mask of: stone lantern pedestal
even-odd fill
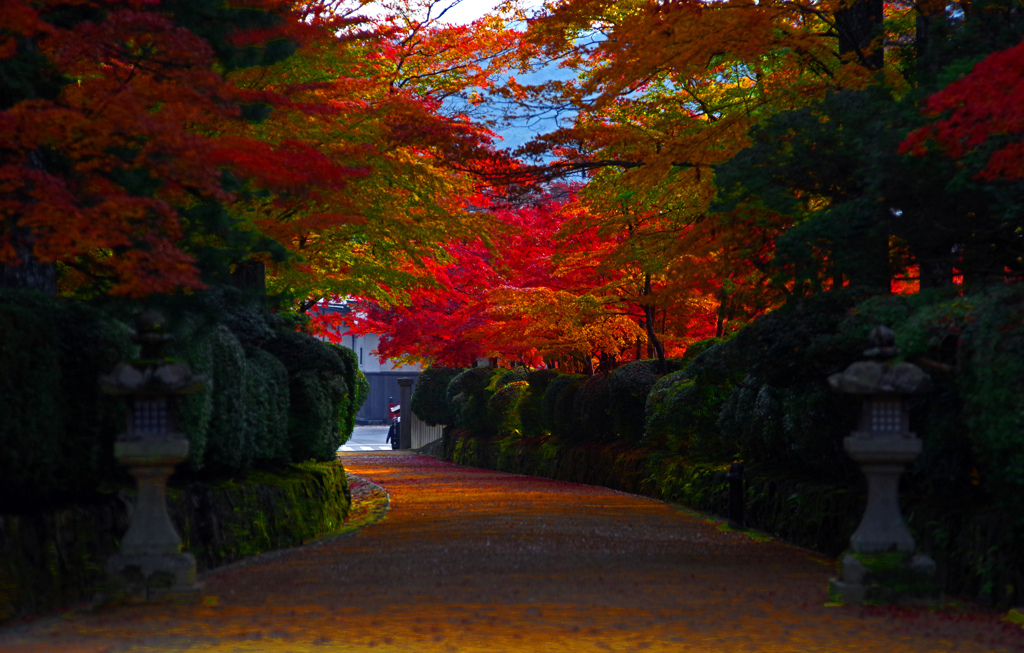
[[[137,340],[142,346],[142,357],[137,360],[119,363],[110,375],[99,378],[103,392],[124,397],[127,404],[127,428],[114,444],[114,457],[127,467],[137,484],[137,499],[119,553],[107,559],[107,568],[112,594],[134,600],[198,596],[201,590],[195,579],[196,565],[193,555],[181,551],[181,541],[171,521],[166,505],[166,483],[176,466],[186,458],[190,447],[187,437],[177,430],[177,401],[181,395],[199,390],[205,381],[204,377],[192,375],[186,365],[162,356],[162,346],[172,338],[164,332],[162,317],[152,312],[146,312],[137,317]]]
[[[928,556],[916,552],[916,544],[902,516],[899,505],[899,479],[906,466],[922,453],[922,443],[909,428],[909,396],[930,390],[929,376],[912,364],[892,362],[896,353],[892,331],[880,326],[871,333],[873,347],[864,353],[880,360],[854,363],[842,373],[830,376],[829,383],[835,391],[862,396],[862,411],[859,429],[844,439],[844,449],[861,468],[867,481],[868,499],[862,520],[850,540],[850,548],[840,560],[840,578],[830,580],[829,593],[833,600],[854,604],[933,603],[940,599],[940,587],[935,580],[935,564]]]

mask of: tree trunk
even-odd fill
[[[726,290],[722,288],[719,293],[719,306],[718,310],[715,337],[718,338],[723,338],[726,322],[727,298]]]
[[[873,38],[882,36],[879,31],[883,18],[883,2],[879,0],[854,0],[848,7],[834,11],[835,28],[839,38],[839,53],[841,57],[850,53],[856,53],[863,65],[872,70],[880,70],[884,64],[884,52],[880,42],[871,49]]]
[[[232,276],[232,283],[237,287],[244,290],[256,290],[261,294],[266,294],[266,272],[265,265],[262,261],[254,260],[247,260],[237,264]]]
[[[651,304],[645,304],[643,308],[645,315],[645,324],[649,342],[653,346],[659,362],[659,371],[663,374],[667,372],[667,367],[664,347],[658,338],[655,331],[655,320],[656,308]],[[652,294],[651,281],[651,275],[647,273],[644,280],[644,296],[648,297]]]

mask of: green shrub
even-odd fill
[[[22,495],[24,489],[34,487],[36,497],[49,497],[64,489],[59,475],[62,456],[67,455],[62,446],[64,427],[63,397],[60,391],[61,373],[58,349],[52,345],[58,337],[57,331],[44,313],[17,304],[16,297],[13,302],[0,305],[0,412],[0,445],[4,454],[0,457],[0,494],[6,507],[17,508],[14,497]]]
[[[454,378],[466,370],[463,368],[451,368],[429,367],[418,376],[411,400],[411,407],[415,415],[430,426],[445,425],[452,425],[456,422],[457,414],[447,394],[449,385]]]
[[[669,438],[677,432],[678,428],[675,419],[678,415],[678,411],[674,410],[668,402],[668,396],[675,386],[687,380],[685,369],[662,377],[655,382],[645,401],[644,433],[643,442],[653,446],[668,446]],[[672,447],[674,453],[680,453],[679,445]]]
[[[732,443],[723,439],[716,425],[722,406],[732,387],[705,383],[686,376],[684,371],[664,377],[667,381],[664,386],[656,387],[649,396],[646,411],[646,426],[645,438],[656,443],[661,441],[671,453],[691,455],[695,460],[718,462],[726,462],[735,458],[736,450]]]
[[[530,370],[524,367],[517,367],[511,369],[498,371],[492,379],[493,389],[496,391],[508,384],[526,380]]]
[[[717,424],[722,406],[738,382],[739,359],[734,340],[711,345],[689,362],[683,370],[669,374],[657,381],[649,394],[645,407],[645,440],[653,444],[662,444],[672,452],[692,455],[695,459],[716,462],[728,462],[737,455],[734,444],[723,439]]]
[[[189,367],[193,374],[202,375],[206,378],[206,382],[201,390],[184,396],[179,404],[179,430],[186,434],[190,442],[188,458],[183,464],[184,469],[194,473],[203,470],[206,459],[207,436],[213,411],[214,401],[213,343],[211,338],[202,336],[197,329],[198,320],[188,319],[180,322],[175,334],[174,354],[182,359]]]
[[[526,377],[529,388],[527,395],[520,401],[519,410],[523,434],[527,436],[539,436],[547,430],[544,412],[544,398],[550,382],[559,376],[557,370],[546,369],[530,371]]]
[[[543,398],[542,407],[546,428],[553,433],[561,437],[573,431],[573,423],[572,408],[577,390],[581,387],[587,377],[583,375],[571,374],[564,374],[552,379],[548,384]]]
[[[100,392],[97,376],[111,371],[119,360],[136,355],[128,327],[95,308],[29,291],[0,290],[0,416],[0,502],[6,509],[18,511],[95,491],[101,483],[124,476],[113,457],[113,442],[125,427],[123,403]]]
[[[492,382],[505,371],[500,369],[478,367],[467,369],[453,378],[449,384],[446,395],[453,409],[457,411],[455,425],[479,435],[488,434],[487,402],[494,393]]]
[[[529,384],[525,379],[504,384],[491,396],[487,403],[487,412],[490,429],[499,436],[522,435],[522,426],[519,408],[520,404],[529,391]]]
[[[358,355],[352,350],[342,346],[330,344],[339,356],[344,366],[344,377],[345,385],[349,389],[348,402],[342,428],[343,443],[348,440],[355,426],[356,415],[369,394],[369,382],[358,366]]]
[[[343,439],[342,430],[347,391],[341,375],[326,373],[322,370],[301,370],[289,375],[289,389],[290,403],[288,417],[289,451],[292,461],[300,462],[309,460],[326,461],[334,459]]]
[[[289,450],[292,461],[299,462],[311,459],[324,461],[334,459],[337,449],[352,432],[348,425],[352,422],[350,393],[355,394],[345,383],[346,367],[338,348],[330,346],[307,334],[285,331],[276,333],[274,338],[264,344],[264,348],[281,362],[288,371],[290,405],[288,415]]]
[[[245,352],[241,344],[226,326],[218,325],[205,336],[210,339],[211,365],[209,380],[212,392],[212,409],[206,435],[206,448],[203,468],[229,472],[243,470],[250,466],[254,457],[253,448],[246,425],[246,391],[247,387],[246,374],[247,369]]]
[[[289,388],[287,371],[282,363],[265,351],[256,349],[246,358],[244,422],[248,440],[252,443],[253,462],[263,464],[289,460],[288,438]]]
[[[645,361],[641,360],[628,363],[613,371],[608,378],[611,421],[612,428],[618,437],[631,441],[640,441],[644,436],[645,418],[644,413],[648,395],[660,376],[657,372],[659,361]]]
[[[1013,286],[970,299],[975,304],[969,318],[964,321],[960,355],[962,364],[955,382],[964,402],[964,416],[972,437],[972,446],[981,482],[999,506],[1010,511],[1008,515],[1020,527],[1024,527],[1024,511],[1020,498],[1024,492],[1024,393],[1020,392],[1024,384],[1024,287]]]
[[[589,377],[577,391],[573,399],[572,410],[574,428],[564,435],[571,440],[586,442],[596,442],[610,440],[613,436],[610,409],[610,392],[607,374],[598,374]]]
[[[61,444],[66,453],[60,473],[63,483],[75,493],[89,492],[104,482],[127,478],[126,472],[113,457],[113,442],[124,431],[126,423],[123,400],[103,394],[98,385],[98,373],[109,373],[120,361],[137,356],[138,347],[132,340],[133,330],[100,309],[82,303],[55,299],[56,305],[46,313],[56,326],[61,370],[61,394],[63,398],[64,432]]]
[[[689,345],[686,349],[681,361],[682,366],[684,366],[708,349],[714,346],[722,344],[726,340],[722,338],[713,337],[697,341]]]
[[[302,334],[273,331],[279,321],[257,302],[229,290],[204,292],[188,298],[157,298],[152,301],[171,318],[173,340],[166,354],[184,360],[196,374],[204,374],[209,382],[200,392],[185,396],[179,407],[178,428],[190,438],[190,454],[182,469],[187,473],[207,471],[235,474],[254,464],[299,459],[331,460],[344,434],[350,433],[355,413],[369,388],[351,355]],[[0,289],[0,448],[0,503],[12,511],[90,494],[106,483],[128,480],[126,472],[113,457],[113,442],[125,428],[124,401],[100,393],[97,377],[112,370],[118,362],[138,357],[138,348],[132,340],[132,329],[123,322],[140,308],[135,302],[111,302],[102,307],[28,292]],[[299,387],[297,403],[289,402],[292,385]]]
[[[273,338],[263,344],[263,348],[282,362],[290,375],[302,371],[323,371],[343,377],[345,373],[345,366],[338,352],[339,347],[333,347],[309,335],[291,331],[282,331],[275,333]]]
[[[844,369],[848,365],[861,357],[867,340],[860,340],[852,350],[848,334],[840,334],[840,325],[856,305],[859,296],[846,290],[815,295],[792,302],[749,323],[730,340],[720,346],[710,348],[708,352],[716,350],[725,354],[734,377],[739,378],[749,374],[774,387],[781,388],[810,383],[821,384],[831,374]]]

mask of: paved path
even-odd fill
[[[951,652],[991,653],[1024,650],[1024,631],[978,609],[960,606],[939,611],[825,606],[825,584],[832,571],[831,562],[802,550],[722,529],[701,517],[658,502],[605,489],[459,467],[407,452],[342,455],[347,469],[386,488],[393,504],[385,519],[353,535],[206,575],[206,606],[124,607],[50,620],[0,638],[3,653],[205,651],[214,653],[375,651],[400,652],[635,652],[726,653],[809,652],[828,653]]]
[[[356,426],[353,431],[348,441],[337,450],[341,452],[389,451],[393,448],[390,443],[386,441],[389,426],[383,426]]]

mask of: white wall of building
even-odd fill
[[[359,360],[359,368],[363,373],[390,372],[422,372],[422,366],[417,364],[394,366],[393,362],[387,361],[380,363],[376,355],[371,353],[376,350],[379,344],[379,334],[370,334],[363,336],[343,336],[341,344],[355,352]]]

